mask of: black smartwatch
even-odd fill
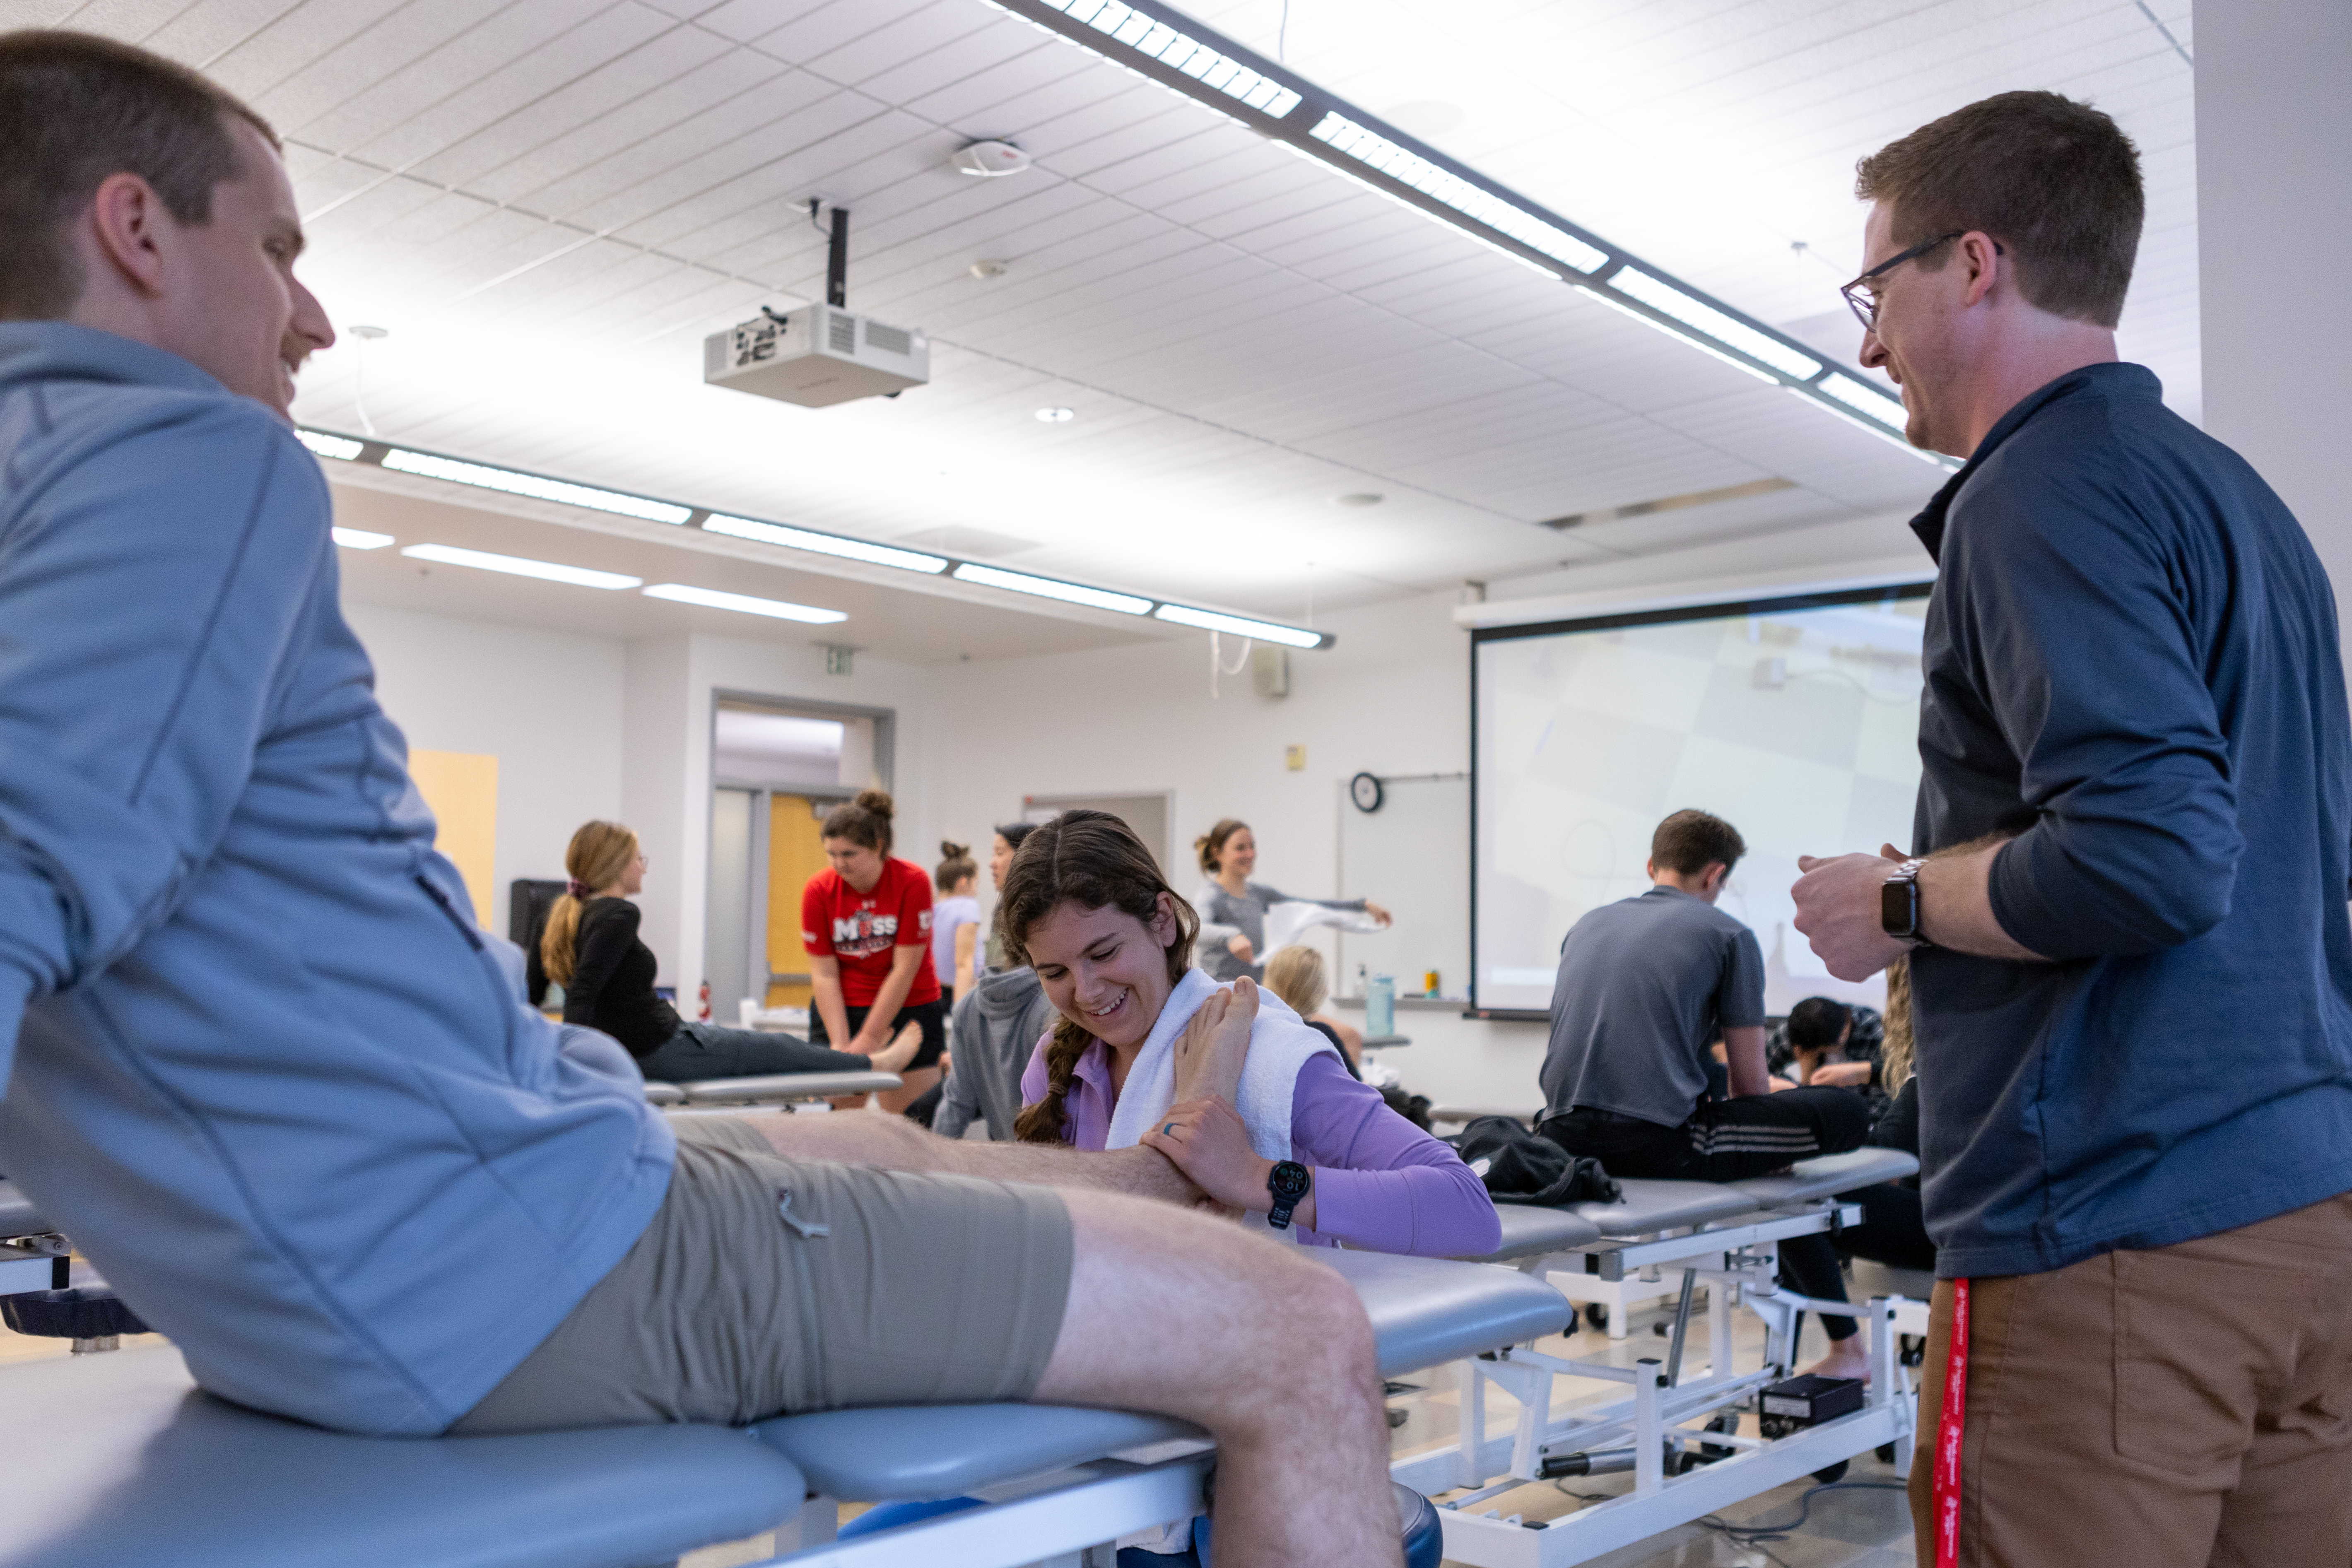
[[[1293,1161],[1284,1161],[1275,1163],[1269,1175],[1267,1184],[1273,1202],[1268,1216],[1269,1225],[1276,1230],[1289,1227],[1295,1208],[1308,1194],[1311,1188],[1311,1175],[1307,1166]]]
[[[1925,945],[1917,875],[1925,861],[1917,858],[1905,860],[1885,883],[1882,889],[1882,927],[1886,935],[1918,945]]]

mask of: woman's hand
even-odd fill
[[[1258,989],[1244,976],[1229,991],[1220,990],[1209,998],[1189,1022],[1174,1047],[1173,1095],[1181,1102],[1222,1096],[1229,1101],[1237,1097],[1239,1081],[1247,1055],[1252,1027],[1258,1010]]]
[[[1166,1156],[1213,1200],[1233,1208],[1266,1212],[1272,1205],[1267,1184],[1273,1163],[1256,1154],[1250,1143],[1246,1125],[1228,1102],[1213,1098],[1176,1103],[1140,1141]]]
[[[1392,925],[1392,915],[1385,908],[1367,899],[1364,902],[1364,911],[1374,918],[1381,928],[1386,928]]]
[[[1245,965],[1255,963],[1255,946],[1246,935],[1238,934],[1227,941],[1226,947],[1228,952]]]

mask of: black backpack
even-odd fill
[[[1465,1162],[1479,1173],[1494,1202],[1556,1206],[1589,1201],[1616,1203],[1622,1190],[1594,1158],[1572,1156],[1559,1145],[1532,1132],[1516,1120],[1500,1115],[1474,1119],[1452,1142]]]

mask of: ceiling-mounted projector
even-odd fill
[[[782,315],[770,312],[705,339],[705,383],[812,407],[825,406],[926,384],[929,379],[929,344],[922,333],[890,326],[831,304],[812,304]]]

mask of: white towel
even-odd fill
[[[1292,1159],[1291,1114],[1297,1077],[1307,1059],[1318,1051],[1335,1053],[1331,1045],[1270,991],[1259,987],[1259,1006],[1234,1107],[1247,1126],[1253,1148],[1262,1158],[1276,1161]],[[1173,1102],[1173,1045],[1195,1013],[1221,985],[1196,968],[1186,973],[1172,990],[1127,1078],[1111,1120],[1105,1147],[1115,1150],[1137,1145],[1143,1132],[1160,1122]]]
[[[1264,920],[1265,948],[1255,956],[1261,964],[1278,950],[1297,943],[1307,931],[1322,926],[1335,927],[1343,931],[1363,933],[1385,930],[1377,918],[1363,910],[1339,909],[1303,900],[1285,900],[1270,906]]]

